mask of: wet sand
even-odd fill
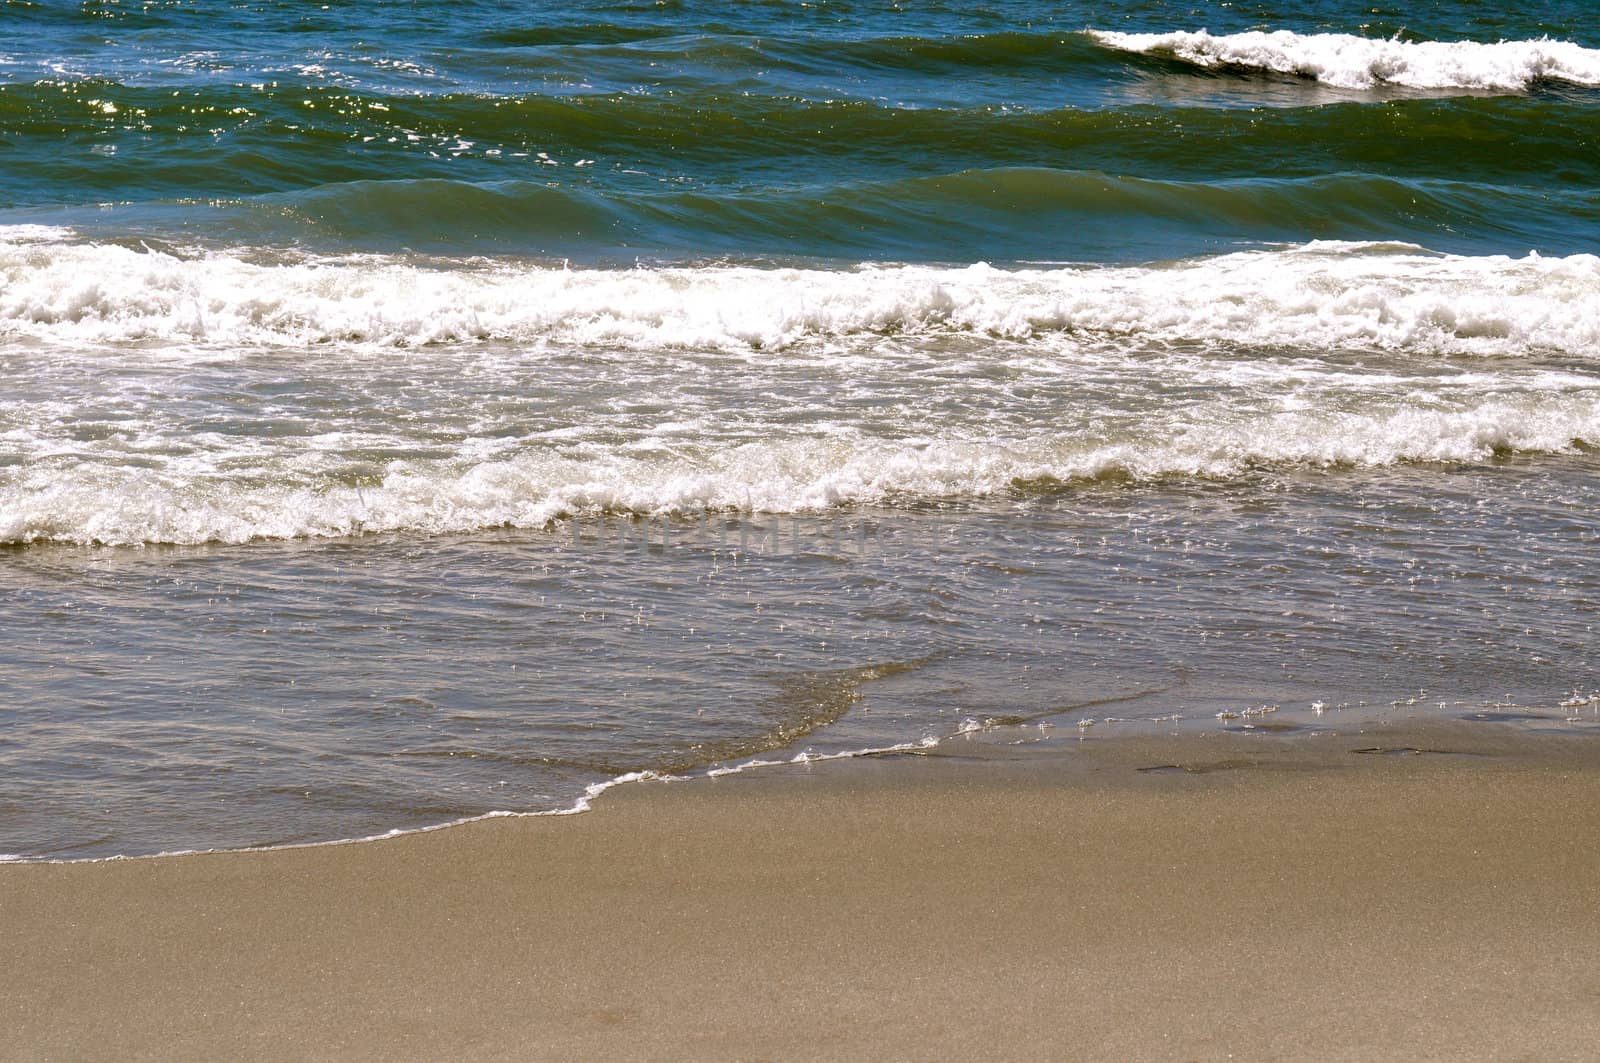
[[[489,821],[374,843],[82,864],[0,866],[0,1013],[5,1058],[1226,1058],[1590,1059],[1600,1039],[1600,759],[1591,740],[1505,740],[1481,726],[1331,737],[1218,736],[1086,743],[1061,753],[953,742],[937,756],[883,758],[612,790],[585,816]]]

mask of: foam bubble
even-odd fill
[[[1586,86],[1600,85],[1600,52],[1569,42],[1544,39],[1488,43],[1466,42],[1418,42],[1360,37],[1346,34],[1301,34],[1288,31],[1254,31],[1213,37],[1209,32],[1129,33],[1090,30],[1089,35],[1103,46],[1125,51],[1165,55],[1204,67],[1236,67],[1311,78],[1333,87],[1364,90],[1385,85],[1427,90],[1521,91],[1542,79]]]

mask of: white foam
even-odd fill
[[[1600,86],[1600,51],[1568,42],[1547,39],[1497,42],[1414,42],[1339,34],[1301,34],[1288,31],[1256,31],[1214,36],[1208,32],[1129,33],[1089,30],[1089,35],[1101,45],[1119,50],[1166,55],[1204,67],[1236,67],[1311,78],[1330,86],[1349,89],[1369,89],[1384,85],[1429,90],[1521,91],[1540,80],[1555,80],[1583,86]]]
[[[0,229],[0,344],[25,348],[18,365],[41,366],[37,393],[0,409],[0,542],[175,543],[546,526],[562,516],[598,513],[810,512],[837,505],[992,495],[1023,479],[1234,477],[1262,465],[1379,466],[1401,462],[1481,460],[1499,450],[1557,453],[1600,441],[1600,389],[1586,368],[1544,369],[1530,354],[1583,364],[1600,359],[1600,257],[1445,257],[1398,245],[1321,243],[1144,267],[1015,270],[876,267],[837,271],[732,268],[578,271],[478,262],[431,270],[397,257],[307,259],[271,266],[223,254],[183,258]],[[262,347],[289,352],[311,378],[354,371],[354,387],[402,358],[439,387],[421,417],[384,420],[355,410],[334,430],[307,436],[216,432],[181,411],[183,376],[151,364],[215,359]],[[637,363],[657,412],[620,419],[609,404],[529,416],[522,407],[480,418],[455,442],[428,427],[482,393],[447,386],[468,364],[456,345],[474,345],[486,359],[583,360],[625,389]],[[115,432],[75,433],[83,418],[110,414],[74,399],[111,366],[132,382],[116,406]],[[797,378],[817,382],[813,420],[793,418],[782,396]],[[999,360],[1038,392],[1028,404],[994,381]],[[744,404],[735,424],[722,411],[728,394],[780,394]],[[682,362],[695,388],[679,392],[661,367]],[[427,456],[374,462],[365,452],[418,450]],[[1174,402],[1167,392],[1179,380],[1190,393]],[[598,360],[587,344],[621,351]]]
[[[589,811],[592,807],[592,802],[609,789],[624,784],[645,781],[679,781],[685,777],[649,771],[629,772],[586,786],[584,795],[572,805],[564,808],[520,814],[532,817],[541,817],[573,815]],[[496,813],[500,815],[517,815],[517,813]]]
[[[1233,410],[1222,395],[1203,410],[1154,412],[1146,425],[1115,439],[1042,429],[1011,439],[980,438],[961,428],[931,439],[892,442],[849,431],[836,438],[779,438],[712,450],[703,457],[632,457],[619,452],[583,460],[536,449],[508,459],[476,462],[395,462],[379,486],[278,487],[231,479],[223,472],[177,479],[143,469],[49,463],[0,469],[0,542],[51,541],[106,544],[238,542],[259,538],[331,537],[367,532],[462,532],[494,527],[540,528],[563,516],[613,512],[668,515],[723,511],[802,514],[842,504],[891,503],[900,498],[979,497],[1007,490],[1015,481],[1062,480],[1122,475],[1141,480],[1175,477],[1228,478],[1263,465],[1378,466],[1417,461],[1458,462],[1482,460],[1499,451],[1564,453],[1577,442],[1600,446],[1600,388],[1568,393],[1482,396],[1452,408],[1409,404],[1401,397],[1367,409]]]
[[[802,765],[905,752],[914,752],[935,747],[941,740],[933,736],[926,736],[916,741],[908,741],[886,746],[822,753],[809,749],[802,750],[785,759],[757,758],[711,768],[704,772],[705,778],[717,778],[744,773],[758,769],[788,765]]]
[[[70,240],[74,235],[73,231],[63,227],[31,224],[0,225],[0,248],[10,245],[16,245],[60,242]]]
[[[816,340],[866,335],[982,334],[1021,339],[1060,334],[1309,347],[1361,346],[1429,353],[1515,355],[1531,348],[1587,354],[1600,352],[1600,259],[1588,254],[1563,258],[1438,256],[1401,246],[1320,242],[1286,250],[1241,252],[1162,266],[1008,270],[989,268],[873,267],[836,271],[729,267],[578,271],[468,261],[455,269],[421,268],[398,256],[347,257],[265,265],[222,253],[187,258],[121,247],[9,237],[0,229],[0,335],[74,344],[163,343],[202,349],[333,344],[379,349],[486,342],[591,344],[639,348],[780,349]]]

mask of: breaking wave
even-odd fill
[[[548,447],[493,461],[396,461],[373,486],[271,483],[290,474],[293,455],[281,455],[244,479],[226,464],[169,471],[79,463],[67,468],[42,465],[0,473],[0,542],[149,543],[194,543],[341,536],[373,532],[446,533],[501,527],[540,528],[562,517],[606,513],[676,515],[722,512],[805,513],[845,504],[889,504],[992,495],[1009,489],[1109,477],[1139,480],[1234,477],[1267,466],[1381,466],[1404,462],[1476,462],[1504,452],[1568,453],[1578,445],[1600,445],[1600,395],[1593,391],[1484,398],[1454,408],[1434,409],[1392,405],[1354,411],[1327,409],[1236,414],[1225,403],[1187,414],[1156,416],[1122,436],[1052,431],[1002,440],[959,431],[920,441],[808,436],[706,448],[700,456],[643,459],[625,452],[573,458]]]
[[[1289,31],[1255,31],[1215,36],[1202,29],[1194,32],[1142,33],[1088,31],[1093,40],[1111,49],[1164,56],[1203,67],[1256,71],[1310,78],[1333,87],[1362,90],[1388,85],[1423,90],[1524,91],[1542,80],[1583,86],[1600,86],[1600,51],[1573,43],[1546,39],[1492,43],[1412,41],[1368,38],[1347,34],[1302,34]]]
[[[1000,269],[988,267],[871,266],[836,271],[737,267],[575,270],[479,259],[455,261],[447,269],[398,256],[303,257],[270,264],[228,253],[183,254],[50,239],[31,230],[0,237],[0,336],[70,344],[175,343],[205,348],[321,344],[397,347],[473,343],[626,345],[645,348],[772,348],[859,335],[979,334],[1024,339],[1053,333],[1303,349],[1370,348],[1426,355],[1520,356],[1534,350],[1589,358],[1600,352],[1600,258],[1588,254],[1563,257],[1446,256],[1403,245],[1315,243],[1289,249],[1249,251],[1147,267]]]

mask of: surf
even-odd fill
[[[1260,31],[1213,35],[1205,30],[1146,33],[1088,30],[1089,38],[1109,49],[1171,58],[1200,68],[1302,77],[1338,88],[1365,90],[1388,86],[1419,90],[1523,92],[1545,81],[1585,87],[1600,87],[1600,51],[1573,42],[1547,39],[1485,42],[1467,41],[1419,41],[1365,37],[1342,33],[1302,34],[1290,30]]]

